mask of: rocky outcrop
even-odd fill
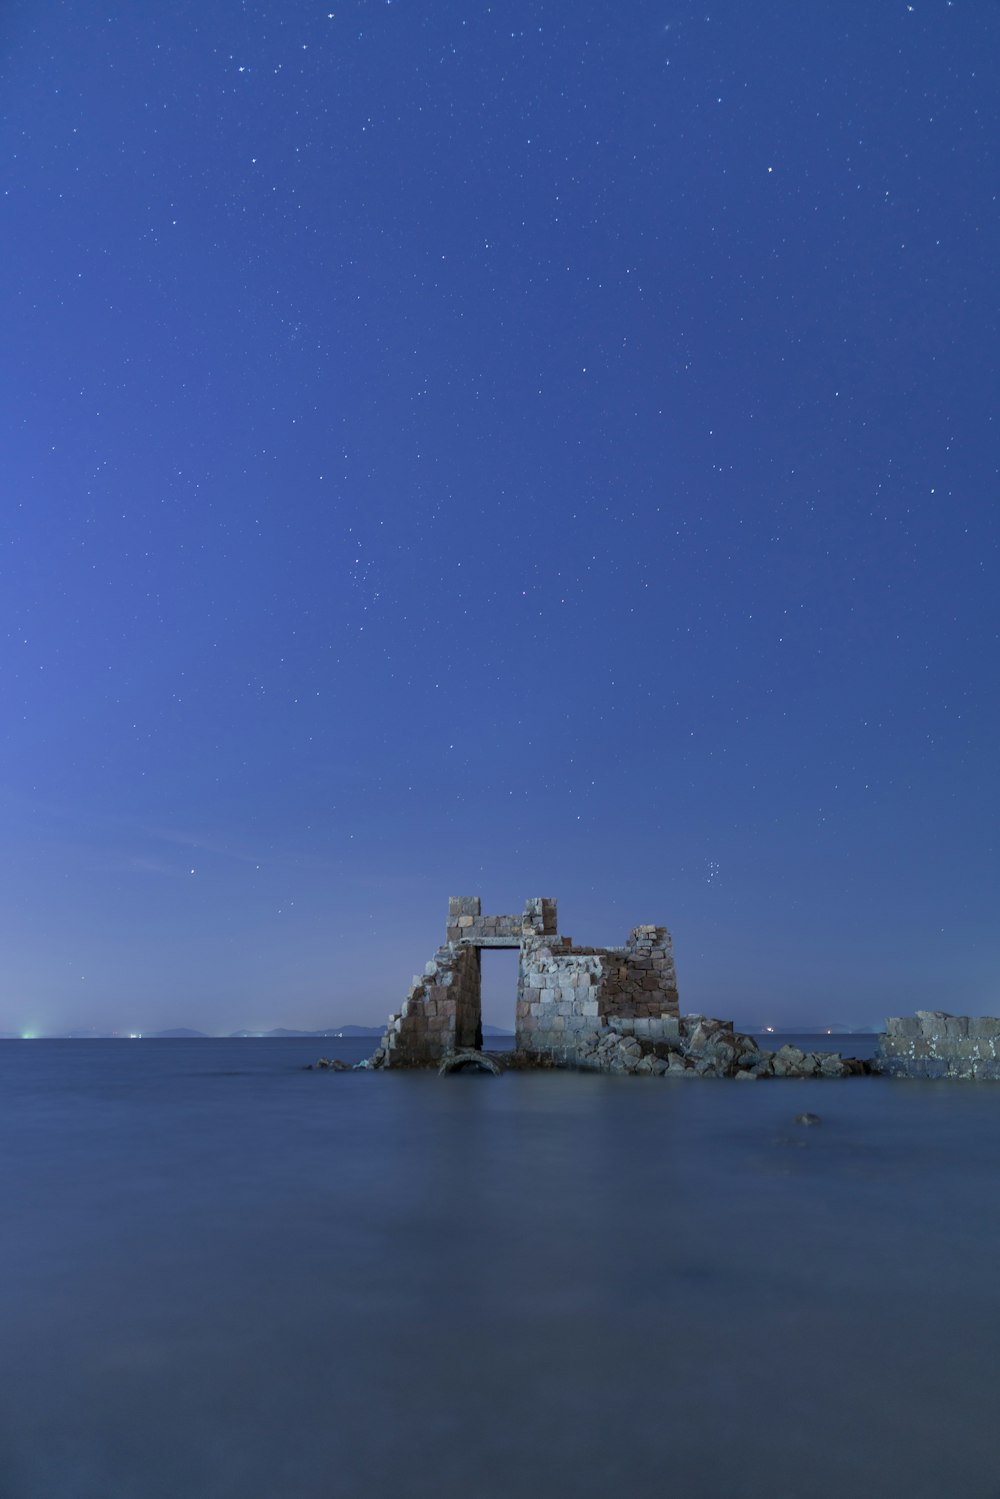
[[[914,1016],[888,1018],[872,1064],[873,1070],[887,1076],[922,1079],[956,1078],[1000,1081],[1000,1018],[956,1016],[939,1011],[918,1011]]]
[[[710,1077],[752,1080],[775,1077],[804,1078],[832,1078],[867,1074],[868,1063],[829,1052],[805,1052],[791,1044],[774,1051],[761,1048],[753,1037],[735,1031],[732,1023],[691,1014],[678,1020],[676,1039],[662,1040],[612,1031],[590,1038],[577,1049],[576,1064],[585,1070],[692,1077]]]

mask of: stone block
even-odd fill
[[[945,1033],[945,1022],[951,1017],[945,1012],[917,1010],[916,1017],[920,1024],[921,1032],[924,1036],[934,1038]]]

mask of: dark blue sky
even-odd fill
[[[489,910],[517,910],[529,894],[558,896],[563,930],[583,941],[619,942],[635,922],[666,922],[674,936],[683,1006],[744,1020],[864,1023],[921,1006],[997,1012],[997,314],[1000,13],[992,2],[636,3],[180,0],[7,0],[0,18],[3,338],[0,438],[2,676],[0,1028],[306,1025],[381,1020],[442,937],[447,895],[480,892]]]

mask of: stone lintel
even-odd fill
[[[519,938],[510,936],[483,936],[477,935],[459,937],[459,944],[464,947],[487,948],[503,948],[517,950],[522,946]]]

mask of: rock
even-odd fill
[[[705,1057],[711,1059],[719,1076],[730,1076],[734,1068],[737,1048],[736,1039],[732,1033],[725,1031],[719,1031],[712,1035],[705,1046]]]
[[[736,1044],[736,1054],[735,1059],[738,1067],[745,1068],[753,1066],[761,1053],[759,1046],[753,1038],[743,1034],[737,1034],[735,1038]]]
[[[789,1043],[781,1047],[774,1055],[772,1063],[775,1076],[798,1076],[806,1055],[801,1049]]]
[[[486,1072],[496,1076],[500,1075],[501,1069],[493,1059],[480,1051],[470,1049],[451,1053],[443,1057],[438,1068],[439,1075],[444,1075],[467,1068],[472,1068]]]
[[[800,1125],[808,1127],[814,1126],[821,1123],[820,1116],[810,1112],[805,1112],[795,1116],[795,1122]]]
[[[698,1016],[688,1016],[681,1024],[682,1045],[688,1053],[698,1054],[708,1049],[711,1043],[719,1041],[721,1037],[726,1037],[731,1045],[735,1042],[731,1023]]]
[[[734,1075],[736,1080],[754,1080],[765,1075],[760,1071],[741,1070],[736,1071]]]

